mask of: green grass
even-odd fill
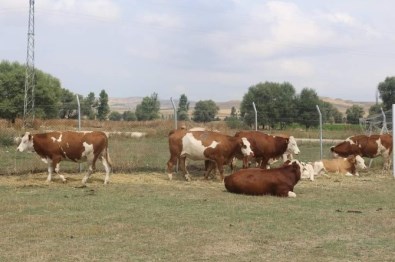
[[[79,178],[70,178],[68,184],[61,184],[59,178],[47,186],[44,182],[46,174],[38,174],[22,176],[0,176],[1,235],[0,242],[2,249],[0,261],[157,261],[196,261],[200,260],[215,261],[319,261],[392,261],[395,250],[394,226],[395,200],[394,179],[388,175],[379,175],[365,172],[363,177],[346,177],[334,174],[330,178],[322,177],[313,182],[303,180],[294,188],[298,198],[258,197],[230,194],[219,181],[205,181],[197,175],[191,183],[185,182],[179,175],[175,181],[168,181],[164,173],[114,174],[110,186],[102,186],[102,176],[95,176],[85,188],[77,188],[80,182]]]

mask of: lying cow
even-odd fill
[[[347,176],[359,176],[358,171],[360,169],[365,169],[367,168],[364,162],[364,159],[358,155],[356,156],[353,155],[346,158],[326,159],[319,161],[314,162],[314,171],[316,175],[320,175],[326,172],[338,173],[343,174]]]
[[[285,197],[296,197],[296,195],[293,191],[295,186],[301,177],[301,166],[297,160],[293,160],[291,164],[285,164],[281,167],[267,170],[259,168],[242,169],[231,175],[225,177],[224,181],[225,187],[229,192],[241,194],[254,195],[271,195]]]
[[[301,168],[302,168],[301,173],[301,178],[304,179],[309,179],[310,181],[314,181],[315,172],[314,169],[313,163],[309,162],[308,163],[302,162],[300,162]]]
[[[295,138],[292,136],[287,137],[270,135],[263,133],[259,131],[240,131],[235,134],[235,137],[246,137],[251,144],[251,148],[254,153],[255,160],[260,164],[260,167],[266,169],[270,159],[276,159],[281,157],[285,154],[294,154],[296,155],[300,153],[300,151],[297,145]]]
[[[177,129],[179,130],[174,130],[169,133],[169,142],[170,158],[167,164],[167,171],[169,179],[171,180],[173,168],[178,159],[179,161],[179,165],[186,179],[189,181],[190,177],[185,165],[186,158],[193,160],[208,160],[214,162],[213,168],[218,167],[222,181],[223,179],[224,165],[231,164],[236,154],[242,155],[246,157],[253,155],[249,142],[246,138],[229,136],[217,132],[209,131],[188,131],[184,129]],[[205,170],[205,178],[208,179],[209,170]]]
[[[381,135],[369,135],[371,136],[361,135],[351,136],[344,141],[336,145],[331,147],[331,151],[336,158],[338,156],[343,157],[347,157],[351,155],[359,155],[363,157],[374,158],[381,155],[384,160],[384,169],[388,170],[390,167],[390,156],[392,152],[392,135],[388,134]]]
[[[70,131],[58,132],[52,132],[37,134],[32,134],[26,132],[16,150],[22,152],[27,151],[36,152],[44,162],[48,164],[48,173],[47,182],[51,182],[53,170],[57,174],[58,174],[62,181],[66,183],[66,179],[63,175],[59,174],[59,163],[63,160],[77,162],[88,162],[89,166],[88,172],[81,181],[85,184],[90,176],[95,170],[95,164],[98,158],[102,161],[106,172],[104,183],[106,185],[109,181],[109,176],[112,166],[108,151],[108,138],[104,132],[95,131],[89,132],[78,132]]]

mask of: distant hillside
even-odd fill
[[[141,103],[143,98],[141,97],[130,97],[126,98],[109,98],[109,102],[110,110],[113,111],[123,112],[129,110],[134,111],[137,105]],[[334,105],[338,110],[344,114],[348,108],[353,105],[357,105],[361,106],[364,110],[365,114],[367,115],[370,107],[375,103],[373,102],[358,102],[354,101],[330,98],[328,97],[320,97],[323,101],[328,102]],[[230,115],[231,108],[234,107],[239,110],[241,101],[237,100],[230,100],[232,101],[220,102],[216,102],[217,106],[220,108],[219,117],[222,118]],[[170,100],[160,100],[161,109],[161,113],[165,115],[172,114],[173,112],[173,108]],[[190,108],[194,107],[196,102],[194,101],[190,101]],[[178,105],[178,100],[173,100],[176,106]]]

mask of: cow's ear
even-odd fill
[[[32,139],[32,135],[30,134],[28,134],[28,140],[30,141]]]

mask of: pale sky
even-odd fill
[[[35,5],[35,67],[59,79],[64,87],[75,93],[86,96],[91,91],[97,96],[103,88],[110,97],[144,97],[156,92],[160,99],[177,99],[184,93],[190,101],[211,99],[215,101],[241,100],[249,87],[265,81],[293,84],[298,94],[305,87],[314,88],[319,96],[360,101],[375,101],[378,84],[388,76],[395,76],[395,0],[306,0],[284,1],[223,0],[36,0]],[[26,62],[29,0],[0,0],[0,60]]]

